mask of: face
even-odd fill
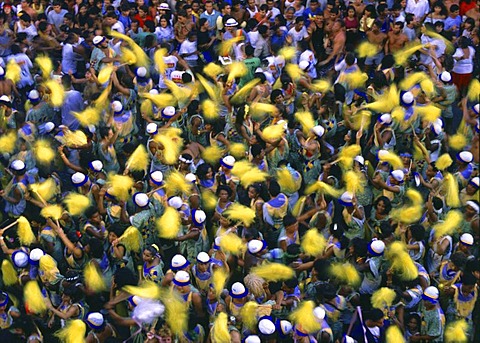
[[[413,317],[408,321],[407,325],[409,330],[412,331],[412,332],[417,330],[418,328],[418,323],[417,318]]]
[[[142,256],[143,261],[146,262],[151,262],[154,258],[154,257],[150,251],[146,250],[144,250]]]
[[[290,233],[292,233],[298,231],[298,224],[299,226],[298,222],[295,222],[295,223],[287,227],[286,226],[286,231]]]
[[[54,7],[53,5],[53,9],[56,13],[60,13],[61,9],[61,6],[57,5],[55,5]]]
[[[231,13],[231,7],[232,6],[229,5],[225,6],[224,11],[225,14],[230,15]]]
[[[161,27],[165,28],[165,26],[166,28],[168,23],[167,20],[164,18],[160,20],[160,23]]]
[[[70,302],[71,300],[70,296],[63,294],[62,295],[62,301],[66,303]]]
[[[378,213],[382,214],[385,213],[386,207],[384,201],[382,200],[383,201],[379,201],[376,208]]]
[[[393,29],[394,34],[399,34],[401,31],[401,29],[399,25],[395,25]]]
[[[355,16],[355,10],[353,9],[349,9],[348,11],[348,15],[351,19],[352,18]]]
[[[310,7],[312,11],[316,11],[317,10],[319,6],[318,2],[311,2],[310,5]]]
[[[285,18],[288,20],[292,20],[295,12],[290,10],[285,13]]]
[[[114,232],[109,232],[108,236],[108,240],[110,244],[111,243],[115,240],[119,238],[118,237]]]
[[[278,104],[283,103],[284,99],[283,95],[280,95],[275,98],[275,102]]]
[[[146,15],[146,13],[141,9],[139,9],[138,13],[140,17],[145,17]]]
[[[172,338],[168,336],[163,336],[165,337],[160,337],[159,343],[172,343]]]
[[[299,31],[304,27],[304,23],[305,22],[301,21],[300,22],[295,24],[295,27],[297,31]]]
[[[254,199],[258,194],[255,188],[251,187],[249,187],[248,192],[248,196],[250,199]]]
[[[223,201],[227,201],[228,199],[228,192],[225,190],[221,190],[219,193],[219,199]]]
[[[213,176],[213,172],[211,168],[209,168],[206,174],[206,178],[208,179],[212,179],[214,175]]]
[[[205,10],[209,13],[211,13],[213,10],[213,4],[211,3],[206,3],[205,6]]]
[[[197,265],[198,270],[202,273],[204,273],[208,270],[209,264],[210,263],[204,263],[198,262]]]
[[[7,6],[5,7],[4,8],[4,13],[7,15],[11,14],[11,7]]]
[[[192,10],[197,13],[198,13],[198,12],[200,8],[200,7],[199,3],[192,3]]]
[[[95,224],[100,224],[102,220],[102,218],[100,214],[98,213],[100,212],[96,212],[96,213],[91,216],[93,217],[90,217],[90,222],[94,223]]]
[[[255,0],[248,0],[248,6],[252,8],[255,7]]]
[[[84,6],[80,8],[79,11],[81,15],[85,15],[87,12],[87,8],[88,7]]]

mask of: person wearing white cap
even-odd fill
[[[20,160],[15,160],[11,162],[9,169],[14,176],[11,182],[11,187],[4,189],[0,189],[0,197],[3,197],[5,203],[4,212],[13,217],[17,217],[23,214],[26,208],[27,204],[25,197],[27,190],[27,186],[26,166],[24,162]]]
[[[139,67],[136,71],[136,76],[133,81],[134,83],[137,87],[139,93],[147,93],[151,90],[153,86],[153,82],[151,78],[147,76],[147,69],[144,67]]]
[[[193,279],[193,283],[195,286],[202,294],[207,295],[212,282],[213,270],[214,263],[211,263],[211,259],[209,255],[205,252],[199,252],[196,259],[197,263],[192,266],[191,272]]]
[[[173,278],[174,287],[186,301],[190,307],[189,311],[194,311],[196,317],[201,318],[204,316],[203,305],[201,296],[199,292],[191,286],[190,274],[187,271],[181,270],[176,272]]]
[[[187,251],[187,259],[191,261],[195,260],[201,248],[207,244],[208,246],[208,238],[206,235],[206,231],[204,228],[206,217],[205,211],[198,209],[192,209],[190,217],[191,223],[189,230],[184,234],[174,239],[180,243],[180,251]]]
[[[377,290],[380,285],[382,280],[380,268],[383,260],[383,256],[385,248],[385,243],[381,240],[374,239],[369,243],[368,248],[369,257],[366,259],[365,263],[368,268],[368,272],[364,272],[364,277],[361,284],[360,289],[360,294],[373,294],[374,291]]]
[[[439,76],[440,84],[438,82],[439,96],[433,100],[440,105],[442,110],[441,117],[445,124],[445,129],[446,133],[450,135],[454,134],[455,130],[453,126],[453,110],[452,105],[456,100],[458,91],[456,85],[452,83],[452,78],[451,74],[447,71],[443,71]]]
[[[433,286],[429,286],[423,291],[422,298],[423,300],[419,306],[419,310],[422,321],[420,336],[424,336],[426,338],[430,341],[435,341],[436,338],[440,338],[439,343],[443,337],[445,322],[444,314],[439,305],[439,290]]]
[[[88,176],[80,172],[76,172],[71,176],[71,180],[72,184],[76,187],[79,193],[88,197],[97,203],[100,197],[100,188],[98,184],[93,183]]]
[[[110,172],[118,173],[120,166],[117,157],[115,146],[114,144],[116,143],[120,133],[119,129],[114,132],[111,127],[100,127],[96,136],[100,138],[98,150],[98,154],[104,165],[104,168],[107,173]]]
[[[28,265],[29,261],[29,256],[25,251],[21,250],[15,250],[12,254],[11,259],[15,267],[21,269],[21,268],[25,268]]]
[[[478,191],[480,188],[480,180],[478,176],[471,178],[468,182],[467,186],[460,191],[460,199],[463,206],[465,206],[467,201],[475,199],[475,195]]]
[[[343,193],[338,201],[338,202],[345,207],[342,213],[343,217],[348,228],[345,233],[345,236],[350,239],[357,237],[364,237],[364,228],[363,224],[365,221],[365,212],[363,206],[359,204],[356,196],[352,193],[347,191]]]
[[[463,253],[470,258],[473,256],[471,251],[473,246],[475,242],[474,237],[469,233],[463,233],[460,237],[458,242],[455,247],[454,251],[456,252],[458,251]]]
[[[403,204],[403,199],[405,192],[405,187],[404,183],[405,175],[404,171],[400,169],[390,171],[390,174],[386,182],[382,180],[384,179],[377,173],[377,178],[374,180],[376,185],[381,188],[385,191],[387,191],[391,198],[392,207],[396,207]]]
[[[276,331],[276,327],[272,317],[268,316],[264,316],[259,319],[258,324],[258,332],[261,338],[268,342],[271,338],[272,339]]]
[[[456,160],[457,170],[454,174],[461,188],[466,187],[470,178],[471,178],[474,170],[472,163],[474,160],[473,154],[469,151],[462,151],[456,154]]]
[[[148,224],[150,220],[154,215],[153,206],[150,202],[149,196],[146,193],[138,192],[133,195],[132,199],[135,206],[134,214],[130,216],[129,220],[131,225],[135,227],[145,236],[146,236],[145,241],[147,244],[151,244],[154,240],[155,235],[152,235],[149,229]]]
[[[108,323],[106,321],[103,315],[99,312],[92,312],[87,315],[86,321],[87,324],[91,329],[86,338],[86,342],[102,342],[106,340],[110,337],[116,337],[116,332],[114,328]]]
[[[90,62],[91,66],[98,72],[102,69],[109,63],[120,61],[119,57],[117,57],[115,51],[109,48],[108,41],[106,37],[102,36],[95,36],[93,39],[94,48],[91,55]]]

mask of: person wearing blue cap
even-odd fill
[[[420,335],[411,337],[410,341],[415,341],[443,342],[443,337],[445,326],[445,316],[443,311],[439,304],[439,292],[437,288],[433,286],[429,286],[424,291],[422,296],[423,300],[419,306],[419,310],[422,321],[421,331]]]

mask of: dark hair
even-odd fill
[[[418,225],[413,225],[409,227],[412,236],[416,241],[420,241],[424,239],[425,237],[425,228],[421,225],[416,224]]]
[[[449,7],[451,8],[449,9],[451,13],[455,12],[460,10],[460,8],[457,4],[453,4]]]
[[[458,251],[451,255],[450,260],[454,265],[463,270],[466,265],[467,261],[467,256],[462,252]]]
[[[123,236],[121,235],[125,232],[125,228],[117,224],[113,224],[109,227],[108,231],[113,233],[118,237]]]
[[[222,190],[227,192],[228,193],[228,197],[231,197],[232,195],[232,190],[229,186],[225,185],[222,185],[218,186],[218,187],[216,191],[216,195],[219,196],[220,192],[221,190],[222,192]]]
[[[197,168],[196,173],[197,177],[201,180],[205,180],[209,169],[211,169],[213,172],[213,167],[208,163],[201,163]]]
[[[328,280],[329,278],[330,260],[319,259],[314,261],[313,268],[316,272],[317,273],[317,277],[321,280]]]
[[[374,5],[370,4],[365,7],[364,12],[367,11],[369,11],[371,14],[371,18],[375,18],[377,17],[377,13]]]
[[[255,157],[259,155],[263,149],[263,147],[259,144],[258,143],[253,145],[252,145],[251,149],[251,153],[253,157]]]
[[[382,319],[383,319],[384,315],[383,311],[379,309],[375,308],[367,312],[365,312],[365,319],[367,320],[378,321]]]
[[[277,181],[273,180],[271,180],[269,184],[269,186],[268,190],[270,195],[275,197],[279,194],[281,193],[281,188]]]
[[[291,289],[293,289],[297,287],[298,285],[298,279],[295,277],[288,280],[284,281],[285,286]]]
[[[87,219],[91,218],[95,213],[98,213],[98,211],[97,207],[93,206],[91,206],[86,209],[84,214]]]
[[[292,225],[296,223],[297,223],[297,218],[290,214],[286,214],[283,219],[283,223],[284,227],[287,227]]]

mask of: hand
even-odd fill
[[[5,197],[6,196],[6,192],[4,190],[0,190],[0,197]]]
[[[272,309],[275,310],[281,310],[281,305],[276,304],[272,306]]]
[[[356,135],[356,139],[359,140],[360,140],[363,135],[363,130],[358,130],[360,131],[357,131]]]
[[[325,60],[320,62],[319,61],[318,66],[323,66],[327,64],[328,62]]]

